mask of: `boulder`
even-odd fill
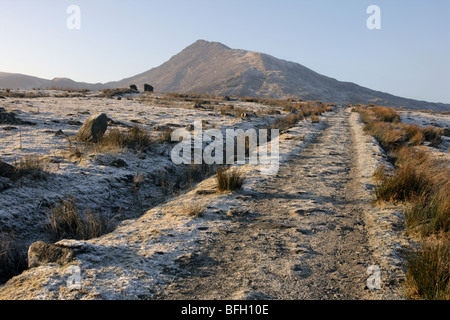
[[[84,124],[83,123],[77,120],[69,120],[67,123],[70,125],[76,126],[80,126]]]
[[[148,84],[144,84],[144,91],[147,92],[153,92],[154,90],[153,86],[152,86]]]
[[[15,171],[15,167],[7,163],[0,160],[0,177],[2,177],[9,178],[13,176]]]
[[[4,107],[0,107],[0,124],[21,124],[22,122],[18,119],[16,118],[15,113],[11,112],[7,112]]]
[[[134,85],[130,85],[130,89],[135,91],[138,92],[139,92],[137,86],[133,84]]]
[[[52,244],[48,244],[41,241],[37,241],[30,245],[28,252],[28,268],[38,267],[50,263],[58,263],[62,265],[68,264],[73,258],[73,250]]]
[[[88,118],[84,123],[80,129],[78,133],[76,138],[78,141],[91,142],[95,143],[99,141],[106,131],[108,126],[109,119],[106,114],[102,113],[98,113],[100,114],[95,114]]]
[[[117,159],[113,160],[110,164],[112,166],[121,168],[122,167],[126,167],[129,165],[122,159]]]

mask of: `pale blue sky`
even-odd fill
[[[415,99],[450,103],[450,0],[415,1],[397,0],[230,0],[67,0],[0,0],[0,71],[22,73],[45,78],[68,77],[76,81],[103,82],[118,80],[146,71],[161,64],[190,44],[199,39],[218,41],[232,48],[244,49],[267,53],[279,58],[297,62],[315,71],[342,81],[348,81],[377,90]],[[381,30],[370,30],[366,27],[367,7],[374,4],[381,8]],[[66,10],[69,5],[78,5],[81,10],[81,30],[69,30],[66,26],[67,15]]]

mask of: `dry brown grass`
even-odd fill
[[[429,127],[423,128],[422,131],[425,141],[426,141],[430,142],[431,146],[436,147],[438,147],[442,140],[440,130],[434,127],[430,126]]]
[[[118,129],[113,129],[108,131],[96,145],[97,150],[104,151],[110,151],[117,150],[115,151],[126,149],[138,152],[143,152],[148,151],[155,142],[151,135],[149,131],[143,128],[136,126],[134,126],[125,131],[122,131]]]
[[[428,156],[422,152],[418,152],[411,148],[407,147],[404,147],[397,152],[397,167],[392,175],[385,175],[377,173],[380,182],[375,190],[376,195],[378,200],[389,201],[410,201],[423,194],[431,191],[435,184],[431,170],[426,170],[426,168],[431,168],[432,164]]]
[[[57,205],[53,206],[47,216],[47,223],[45,227],[46,230],[52,238],[56,241],[67,238],[72,239],[86,240],[100,236],[112,230],[108,220],[100,214],[95,214],[88,208],[83,212],[79,211],[76,200],[74,196],[70,196],[65,199],[60,201]]]
[[[227,168],[217,167],[216,173],[216,177],[217,187],[219,191],[233,191],[241,189],[244,184],[245,179],[240,171],[236,168],[231,169]]]
[[[29,177],[33,179],[39,179],[44,180],[47,178],[48,172],[47,172],[49,164],[47,160],[40,156],[34,155],[27,155],[19,160],[14,164],[15,170],[12,179],[17,180],[23,177]]]
[[[382,107],[367,107],[361,106],[354,109],[360,113],[362,121],[366,124],[364,129],[375,137],[385,149],[389,151],[395,162],[395,171],[391,174],[387,173],[384,166],[380,167],[374,174],[379,183],[375,190],[378,201],[399,201],[408,204],[405,213],[406,225],[409,235],[421,239],[422,244],[409,253],[406,260],[407,266],[407,272],[406,276],[408,293],[412,298],[433,300],[438,299],[450,299],[450,253],[450,172],[445,165],[431,158],[428,153],[416,147],[429,140],[433,146],[439,145],[441,139],[439,131],[433,127],[421,128],[416,125],[399,124],[400,117],[394,110]]]
[[[187,216],[194,217],[201,217],[205,211],[207,207],[206,205],[202,204],[199,202],[193,202],[183,207],[183,210]]]
[[[426,241],[419,247],[409,253],[407,259],[407,269],[406,280],[408,288],[408,293],[412,298],[430,300],[450,300],[450,241]]]
[[[317,115],[312,115],[311,118],[311,122],[314,123],[320,123],[320,117]]]
[[[417,147],[425,141],[430,141],[433,146],[439,145],[441,137],[437,129],[433,128],[421,128],[415,125],[400,124],[396,113],[385,108],[372,108],[360,107],[356,109],[360,114],[362,120],[366,123],[365,130],[374,136],[384,148],[388,149],[395,162],[395,171],[391,174],[386,172],[385,167],[380,167],[375,173],[375,177],[379,182],[375,190],[378,201],[398,201],[406,204],[405,217],[408,234],[412,237],[420,239],[421,244],[407,255],[407,269],[406,280],[408,293],[412,298],[433,300],[438,299],[450,299],[450,171],[446,165],[431,157],[429,153]]]

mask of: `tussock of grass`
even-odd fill
[[[311,118],[311,122],[314,123],[320,123],[320,117],[316,115],[312,115]]]
[[[107,132],[97,144],[96,147],[102,150],[118,150],[127,149],[132,150],[138,152],[144,152],[150,149],[154,142],[152,138],[150,133],[146,130],[137,126],[134,126],[126,131],[122,131],[118,129],[113,129]]]
[[[206,210],[206,206],[197,202],[194,202],[184,207],[185,214],[191,217],[199,217],[203,216],[204,211]]]
[[[442,139],[440,134],[439,129],[438,129],[431,126],[427,127],[422,130],[424,137],[425,141],[426,141],[430,142],[431,146],[436,147],[438,147],[440,144]]]
[[[411,149],[405,147],[398,153],[407,158],[406,154],[409,154],[410,157],[402,161],[397,161],[399,164],[395,170],[393,175],[380,175],[378,171],[377,175],[380,181],[375,190],[376,195],[378,200],[391,201],[410,201],[416,197],[429,192],[433,187],[434,182],[429,172],[424,170],[425,166],[430,164],[430,160],[428,158],[424,159],[415,158],[416,153]],[[423,154],[417,157],[425,157]]]
[[[377,170],[376,175],[379,181],[375,191],[378,200],[387,201],[402,201],[410,203],[409,207],[405,212],[405,216],[407,224],[409,230],[413,230],[423,236],[444,233],[449,234],[450,224],[450,174],[448,170],[436,161],[431,159],[426,152],[414,150],[412,147],[402,147],[396,154],[396,168],[391,176],[381,172],[382,169]]]
[[[48,161],[43,158],[39,156],[33,155],[27,155],[14,164],[15,170],[14,168],[14,173],[12,179],[15,180],[19,179],[22,177],[26,176],[30,177],[34,179],[41,179],[45,180],[47,177]]]
[[[405,216],[408,227],[411,233],[418,232],[423,238],[434,234],[438,234],[442,233],[446,234],[450,234],[450,182],[447,182],[445,185],[431,193],[424,193],[412,200],[409,208],[405,212]]]
[[[429,300],[450,300],[450,245],[448,241],[446,242],[438,241],[440,242],[426,242],[418,249],[411,251],[408,256],[407,263],[407,273],[406,278],[409,290],[409,295],[415,298],[421,298]]]
[[[69,197],[61,201],[51,209],[47,217],[48,218],[48,222],[45,227],[47,231],[52,237],[56,241],[67,238],[82,240],[85,240],[98,237],[110,231],[110,225],[108,221],[99,214],[95,214],[88,209],[81,213],[77,208],[76,199],[72,196]]]
[[[233,191],[241,189],[245,181],[245,179],[240,171],[236,168],[232,169],[227,168],[217,167],[216,174],[217,187],[219,191]]]

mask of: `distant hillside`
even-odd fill
[[[77,82],[67,78],[54,78],[53,80],[49,80],[31,76],[20,74],[12,73],[0,72],[0,88],[7,89],[5,88],[14,89],[22,89],[24,90],[37,88],[42,89],[81,89],[100,90],[105,88],[105,85],[101,84],[93,84],[81,82]]]
[[[374,104],[387,106],[440,111],[450,111],[450,104],[438,103],[433,103],[404,98],[366,88],[353,83],[340,81],[317,73],[298,63],[282,60],[266,54],[237,49],[232,49],[220,43],[198,40],[160,66],[132,77],[117,81],[100,84],[81,83],[65,78],[56,78],[52,80],[47,80],[18,74],[0,73],[0,88],[19,88],[23,89],[42,88],[65,88],[98,90],[107,88],[128,87],[132,84],[136,84],[141,91],[145,83],[152,85],[157,92],[202,93],[206,94],[282,98],[297,97],[306,100],[319,100],[325,102],[330,102],[347,104],[351,103]]]

